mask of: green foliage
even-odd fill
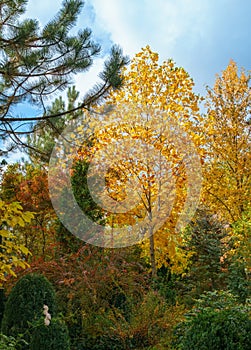
[[[242,214],[242,217],[233,224],[233,231],[234,233],[231,241],[234,253],[231,257],[229,269],[228,280],[228,287],[234,294],[238,295],[239,301],[243,303],[247,300],[246,299],[251,297],[251,277],[250,273],[251,269],[251,257],[250,253],[251,249],[251,214],[250,210]]]
[[[184,290],[185,290],[184,294],[187,294],[187,298],[197,298],[204,292],[217,289],[222,289],[225,283],[223,269],[226,269],[226,260],[222,259],[228,248],[225,242],[227,235],[227,233],[220,222],[214,217],[204,210],[198,210],[194,219],[187,228],[186,235],[186,244],[183,249],[186,251],[190,251],[192,255],[190,261],[189,268],[185,276],[182,281]]]
[[[21,278],[12,289],[7,301],[2,322],[2,330],[5,335],[16,337],[20,334],[23,334],[25,340],[29,341],[30,334],[29,333],[32,327],[31,323],[40,318],[43,307],[45,305],[49,306],[49,311],[52,317],[55,315],[55,293],[53,288],[49,281],[44,276],[36,274],[30,274]]]
[[[194,309],[189,312],[186,316],[186,320],[177,326],[174,333],[174,344],[178,349],[183,350],[248,350],[251,346],[251,327],[250,306],[242,307],[236,304],[236,299],[230,294],[222,292],[220,293],[213,292],[203,295],[202,298],[198,302]]]
[[[77,101],[79,97],[79,93],[74,86],[68,88],[67,95],[67,104],[61,95],[53,101],[51,106],[48,109],[48,113],[52,115],[59,115],[58,117],[55,117],[38,122],[34,128],[34,132],[30,135],[28,135],[28,143],[32,148],[27,150],[31,159],[36,162],[43,163],[48,163],[49,161],[52,150],[55,144],[55,139],[60,135],[70,119],[76,118],[84,112],[80,109],[70,113],[69,115],[59,116],[65,112],[73,110],[80,106],[80,102]],[[34,150],[39,150],[39,154],[37,151]]]
[[[0,288],[0,328],[1,330],[1,326],[4,310],[4,305],[6,301],[5,292],[4,294],[4,289],[2,288]]]
[[[222,350],[226,349],[231,350],[249,350],[251,346],[251,321],[246,314],[238,310],[231,309],[233,310],[223,310],[219,312],[216,312],[212,310],[199,313],[195,319],[191,322],[190,326],[180,338],[181,338],[179,345],[181,350]]]
[[[29,350],[70,350],[70,343],[69,339],[68,330],[64,322],[57,318],[52,318],[52,319],[49,325],[40,324],[33,329],[30,343]]]
[[[66,110],[54,113],[46,108],[46,100],[56,92],[61,91],[71,84],[73,76],[78,73],[87,71],[91,66],[95,57],[100,53],[100,45],[92,41],[92,31],[88,28],[80,30],[74,36],[70,30],[75,26],[84,3],[80,0],[64,0],[61,9],[44,27],[40,28],[38,19],[21,19],[20,15],[25,14],[27,0],[9,0],[0,2],[1,21],[0,26],[0,53],[1,57],[0,70],[0,124],[1,128],[0,136],[7,138],[12,135],[10,140],[23,145],[16,128],[16,122],[25,123],[24,134],[33,130],[35,124],[31,125],[27,123],[50,119],[51,116],[56,118],[69,114]],[[112,88],[119,88],[123,82],[120,73],[122,67],[128,62],[128,58],[124,57],[119,47],[113,45],[110,57],[106,62],[103,71],[100,75],[102,81],[87,94],[75,110],[82,110],[102,98]],[[40,108],[40,116],[35,115],[30,117],[26,117],[13,114],[14,107],[24,102]],[[0,150],[0,155],[8,152],[13,147],[13,143],[7,150]]]
[[[131,310],[130,317],[127,321],[120,310],[116,308],[112,308],[105,312],[101,310],[97,313],[91,315],[85,320],[84,325],[85,330],[82,337],[80,349],[88,349],[104,350],[109,349],[114,350],[143,349],[149,349],[149,347],[158,346],[165,344],[170,336],[175,323],[180,320],[183,313],[183,309],[177,306],[169,307],[159,293],[150,291],[143,298],[137,305],[131,305]]]
[[[89,164],[82,160],[76,160],[73,166],[73,174],[71,178],[71,182],[73,190],[74,195],[79,206],[93,221],[98,221],[102,225],[102,211],[100,207],[96,203],[93,199],[89,191],[87,182],[87,178],[88,168]]]
[[[199,299],[196,300],[195,308],[198,310],[203,310],[206,308],[212,308],[220,310],[233,307],[238,305],[238,301],[237,297],[230,292],[228,291],[224,291],[220,290],[222,291],[210,291],[205,293],[201,295]]]
[[[234,223],[232,224],[234,235],[234,246],[237,253],[239,260],[240,258],[242,259],[243,267],[247,269],[251,270],[251,257],[250,253],[251,249],[251,208],[248,208],[248,210],[242,213],[242,214],[241,218]]]
[[[3,335],[5,334],[0,333],[0,349],[3,350],[16,350],[20,348],[20,346],[24,345],[28,345],[28,344],[24,339],[20,338],[21,337],[16,338],[9,336]]]
[[[88,217],[93,221],[97,222],[102,225],[102,211],[100,207],[96,204],[91,195],[88,187],[87,180],[88,164],[82,160],[78,160],[73,163],[72,172],[71,183],[74,195],[77,202],[79,206]],[[85,243],[81,240],[75,236],[65,228],[61,222],[58,222],[56,230],[57,240],[61,243],[64,248],[65,252],[72,253],[70,252],[75,252]],[[70,223],[71,220],[74,216],[74,208],[72,208],[72,212],[68,211],[66,214]],[[81,223],[82,227],[82,232],[89,229],[84,227],[85,223]],[[61,191],[66,191],[69,189],[64,189]],[[64,198],[64,196],[61,197]]]
[[[247,298],[251,297],[251,280],[247,273],[246,274],[245,264],[241,258],[236,256],[233,256],[231,265],[229,266],[228,283],[228,289],[232,291],[238,298],[239,302],[244,303],[247,299]]]
[[[158,290],[159,294],[164,297],[167,304],[170,305],[175,305],[176,301],[177,293],[175,283],[176,278],[175,274],[172,274],[171,269],[165,266],[163,266],[157,270],[157,276],[158,277],[153,280],[152,288]]]

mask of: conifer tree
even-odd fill
[[[75,36],[69,32],[75,25],[83,5],[82,0],[64,0],[60,11],[42,29],[36,19],[23,19],[19,17],[25,13],[27,0],[2,0],[0,4],[0,136],[12,141],[12,145],[3,150],[3,145],[0,146],[0,155],[5,153],[12,149],[15,144],[23,144],[20,135],[32,132],[35,122],[65,115],[68,111],[63,111],[52,115],[46,106],[45,101],[58,91],[66,88],[72,81],[73,76],[80,72],[85,72],[92,64],[94,59],[101,51],[100,45],[92,41],[92,34],[90,29],[81,29]],[[103,96],[111,87],[117,88],[121,85],[120,70],[127,61],[118,47],[114,46],[111,50],[111,57],[105,62],[104,71],[99,74],[103,82],[94,87],[85,97],[77,109],[86,108]],[[16,107],[23,102],[38,106],[41,111],[41,115],[27,116],[21,116],[16,113]]]

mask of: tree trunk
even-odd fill
[[[154,236],[152,231],[152,227],[150,230],[151,230],[149,239],[150,241],[150,257],[152,273],[152,277],[155,278],[157,275],[156,263],[155,258],[155,253],[154,240]]]

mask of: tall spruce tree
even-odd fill
[[[23,19],[19,17],[25,13],[27,0],[1,0],[0,5],[0,137],[9,139],[13,144],[6,149],[0,143],[0,155],[6,153],[18,144],[23,145],[20,135],[34,131],[34,122],[59,117],[74,111],[64,110],[52,115],[51,110],[46,107],[45,101],[53,95],[56,91],[65,89],[72,81],[74,74],[86,71],[92,64],[94,59],[100,52],[100,46],[92,40],[92,34],[90,29],[82,29],[74,36],[70,32],[75,25],[83,5],[82,0],[64,0],[61,9],[52,20],[47,23],[44,28],[40,28],[38,21],[34,19]],[[76,109],[88,108],[94,102],[101,98],[112,88],[118,88],[121,84],[120,70],[127,62],[119,47],[115,46],[111,49],[111,57],[105,62],[104,69],[100,74],[102,82],[94,87],[83,99]],[[19,116],[15,107],[24,102],[38,106],[41,110],[41,114],[32,116]]]
[[[187,290],[189,290],[189,294],[194,297],[199,297],[203,292],[226,288],[226,282],[225,277],[228,265],[228,259],[226,259],[226,254],[230,248],[228,244],[227,234],[223,224],[206,209],[198,209],[194,219],[187,228],[188,243],[184,250],[189,251],[192,253],[190,268],[184,280]]]

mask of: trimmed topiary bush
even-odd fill
[[[43,323],[38,325],[34,327],[31,337],[30,345],[29,350],[70,350],[70,345],[68,331],[67,327],[63,321],[57,318],[53,318],[48,326]]]
[[[33,274],[29,274],[21,278],[12,289],[6,303],[2,323],[2,332],[6,335],[16,337],[22,334],[24,338],[29,344],[30,338],[30,333],[33,322],[40,319],[43,312],[43,306],[48,305],[52,318],[55,314],[55,293],[51,284],[43,275]]]

